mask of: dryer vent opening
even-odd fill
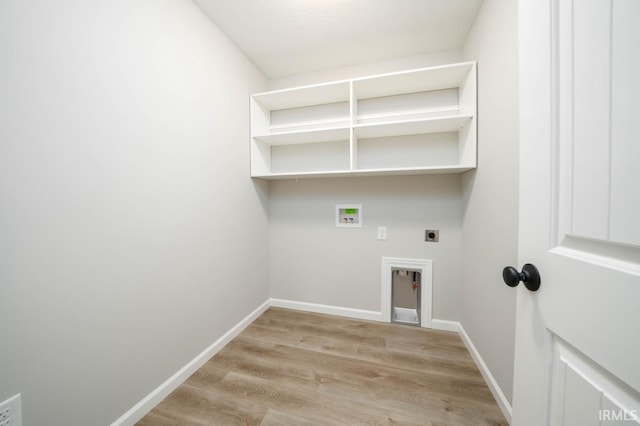
[[[393,322],[420,326],[421,322],[421,274],[420,270],[392,268],[392,274],[391,321]]]

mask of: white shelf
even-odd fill
[[[359,99],[376,98],[404,94],[433,91],[459,87],[464,84],[469,75],[475,72],[475,61],[465,63],[418,69],[394,73],[365,77],[354,80],[354,94]]]
[[[378,176],[401,175],[430,174],[456,174],[465,172],[474,169],[476,166],[464,166],[456,165],[454,166],[422,167],[392,168],[366,169],[356,170],[352,174],[356,176]]]
[[[264,136],[274,134],[289,133],[301,131],[308,131],[332,129],[343,128],[349,128],[350,124],[350,120],[348,118],[334,119],[308,120],[293,123],[277,124],[272,124],[270,127],[270,132],[263,135]],[[254,137],[260,137],[260,135],[254,135]]]
[[[262,175],[254,175],[254,177],[273,180],[292,179],[317,178],[340,177],[345,177],[352,176],[353,172],[349,170],[335,170],[337,171],[321,172],[292,172],[270,173]]]
[[[339,81],[293,88],[261,93],[252,95],[252,98],[263,106],[270,110],[281,110],[316,105],[344,102],[348,102],[350,98],[350,86],[349,81]]]
[[[358,138],[373,138],[394,136],[437,133],[448,132],[458,132],[464,125],[470,121],[474,117],[468,116],[453,116],[401,121],[390,121],[372,124],[368,124],[354,125],[353,127],[355,134]]]
[[[253,177],[272,180],[294,179],[317,178],[344,177],[386,176],[403,175],[445,174],[457,174],[466,172],[475,168],[475,166],[463,166],[458,165],[454,166],[424,167],[389,168],[367,169],[343,170],[324,172],[298,172],[276,173],[270,173],[262,175],[254,175]]]
[[[405,121],[431,119],[443,117],[458,116],[458,110],[456,105],[456,108],[444,107],[437,109],[429,109],[408,111],[394,112],[359,114],[354,125],[354,127],[358,125],[373,124]]]
[[[263,135],[255,135],[254,139],[265,143],[271,146],[278,145],[304,144],[311,143],[317,143],[341,140],[348,140],[350,137],[350,127],[340,127],[317,130],[295,131],[274,133]]]
[[[462,173],[476,167],[476,63],[470,62],[457,64],[399,72],[257,94],[251,97],[251,176],[269,179],[407,174]]]

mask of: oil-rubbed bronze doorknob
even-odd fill
[[[536,267],[532,264],[525,264],[523,267],[522,272],[518,272],[514,267],[508,266],[503,269],[503,279],[506,284],[511,287],[516,287],[521,280],[529,291],[536,291],[539,289],[541,281],[539,273]]]

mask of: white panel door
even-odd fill
[[[536,264],[542,278],[538,292],[530,292],[522,285],[518,286],[513,412],[513,425],[558,425],[575,426],[640,424],[640,131],[640,0],[519,0],[520,50],[520,224],[519,262]]]

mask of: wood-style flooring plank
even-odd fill
[[[375,425],[394,424],[432,426],[458,426],[503,425],[507,424],[458,334],[393,324],[385,324],[275,308],[271,308],[246,329],[139,422],[139,426],[194,425],[252,425],[261,426],[310,425]]]
[[[296,416],[275,410],[269,409],[262,422],[259,426],[324,426],[320,423],[313,422]]]

